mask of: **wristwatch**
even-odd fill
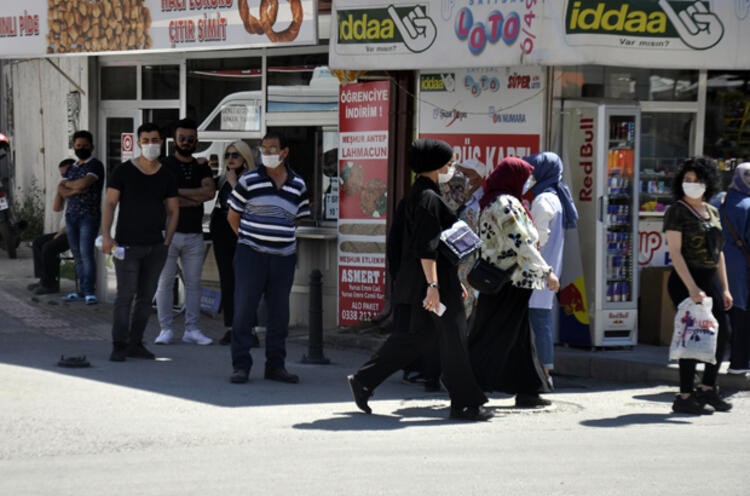
[[[428,288],[432,288],[439,289],[439,286],[437,282],[430,282],[432,283],[428,283]]]

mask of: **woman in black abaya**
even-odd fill
[[[534,180],[529,181],[533,167],[519,158],[510,157],[503,160],[495,169],[488,179],[485,193],[480,202],[480,236],[483,242],[481,257],[501,269],[507,269],[515,265],[511,281],[496,295],[480,294],[472,327],[469,332],[468,343],[470,359],[478,382],[485,391],[499,391],[516,395],[516,407],[536,407],[550,404],[549,400],[541,398],[539,394],[550,390],[537,355],[529,325],[528,305],[532,290],[546,287],[553,291],[559,290],[559,281],[537,249],[538,235],[528,212],[520,199]]]

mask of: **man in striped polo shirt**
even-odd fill
[[[262,139],[260,151],[263,164],[241,176],[229,199],[228,222],[238,235],[238,243],[234,259],[235,281],[235,310],[232,331],[231,347],[234,372],[229,380],[233,383],[247,383],[253,361],[250,352],[252,341],[252,327],[261,297],[265,294],[269,315],[266,334],[266,355],[265,378],[286,383],[299,383],[299,377],[288,372],[285,367],[286,347],[289,318],[289,300],[296,263],[296,225],[298,220],[311,214],[309,198],[304,180],[286,165],[289,149],[283,136],[277,133],[269,133]]]

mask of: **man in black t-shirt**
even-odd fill
[[[184,119],[177,123],[175,131],[175,155],[163,159],[162,164],[176,177],[178,184],[178,196],[180,211],[176,232],[160,277],[156,294],[157,310],[161,331],[154,343],[159,344],[169,344],[174,336],[173,287],[179,260],[185,286],[185,313],[183,342],[204,345],[211,344],[212,340],[201,332],[198,326],[200,311],[200,282],[204,258],[205,248],[203,236],[203,203],[214,198],[216,190],[212,172],[207,163],[200,163],[192,156],[197,144],[197,125],[194,120]]]
[[[112,332],[113,350],[110,356],[111,361],[125,361],[126,357],[154,359],[154,355],[144,347],[142,341],[158,280],[178,222],[179,212],[177,183],[174,175],[158,161],[161,152],[162,140],[158,127],[150,122],[139,127],[137,133],[141,156],[131,161],[125,162],[116,167],[111,174],[104,204],[101,229],[102,239],[102,252],[109,254],[115,248],[123,253],[115,253],[114,262],[117,281],[117,295],[115,300]],[[115,209],[120,204],[114,241],[111,236]]]

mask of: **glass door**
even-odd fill
[[[607,249],[606,282],[606,303],[632,302],[633,298],[633,272],[634,268],[633,253],[633,236],[634,214],[632,210],[634,187],[636,136],[636,126],[637,120],[635,115],[613,115],[608,116],[608,157],[606,203],[607,207],[605,220]]]

